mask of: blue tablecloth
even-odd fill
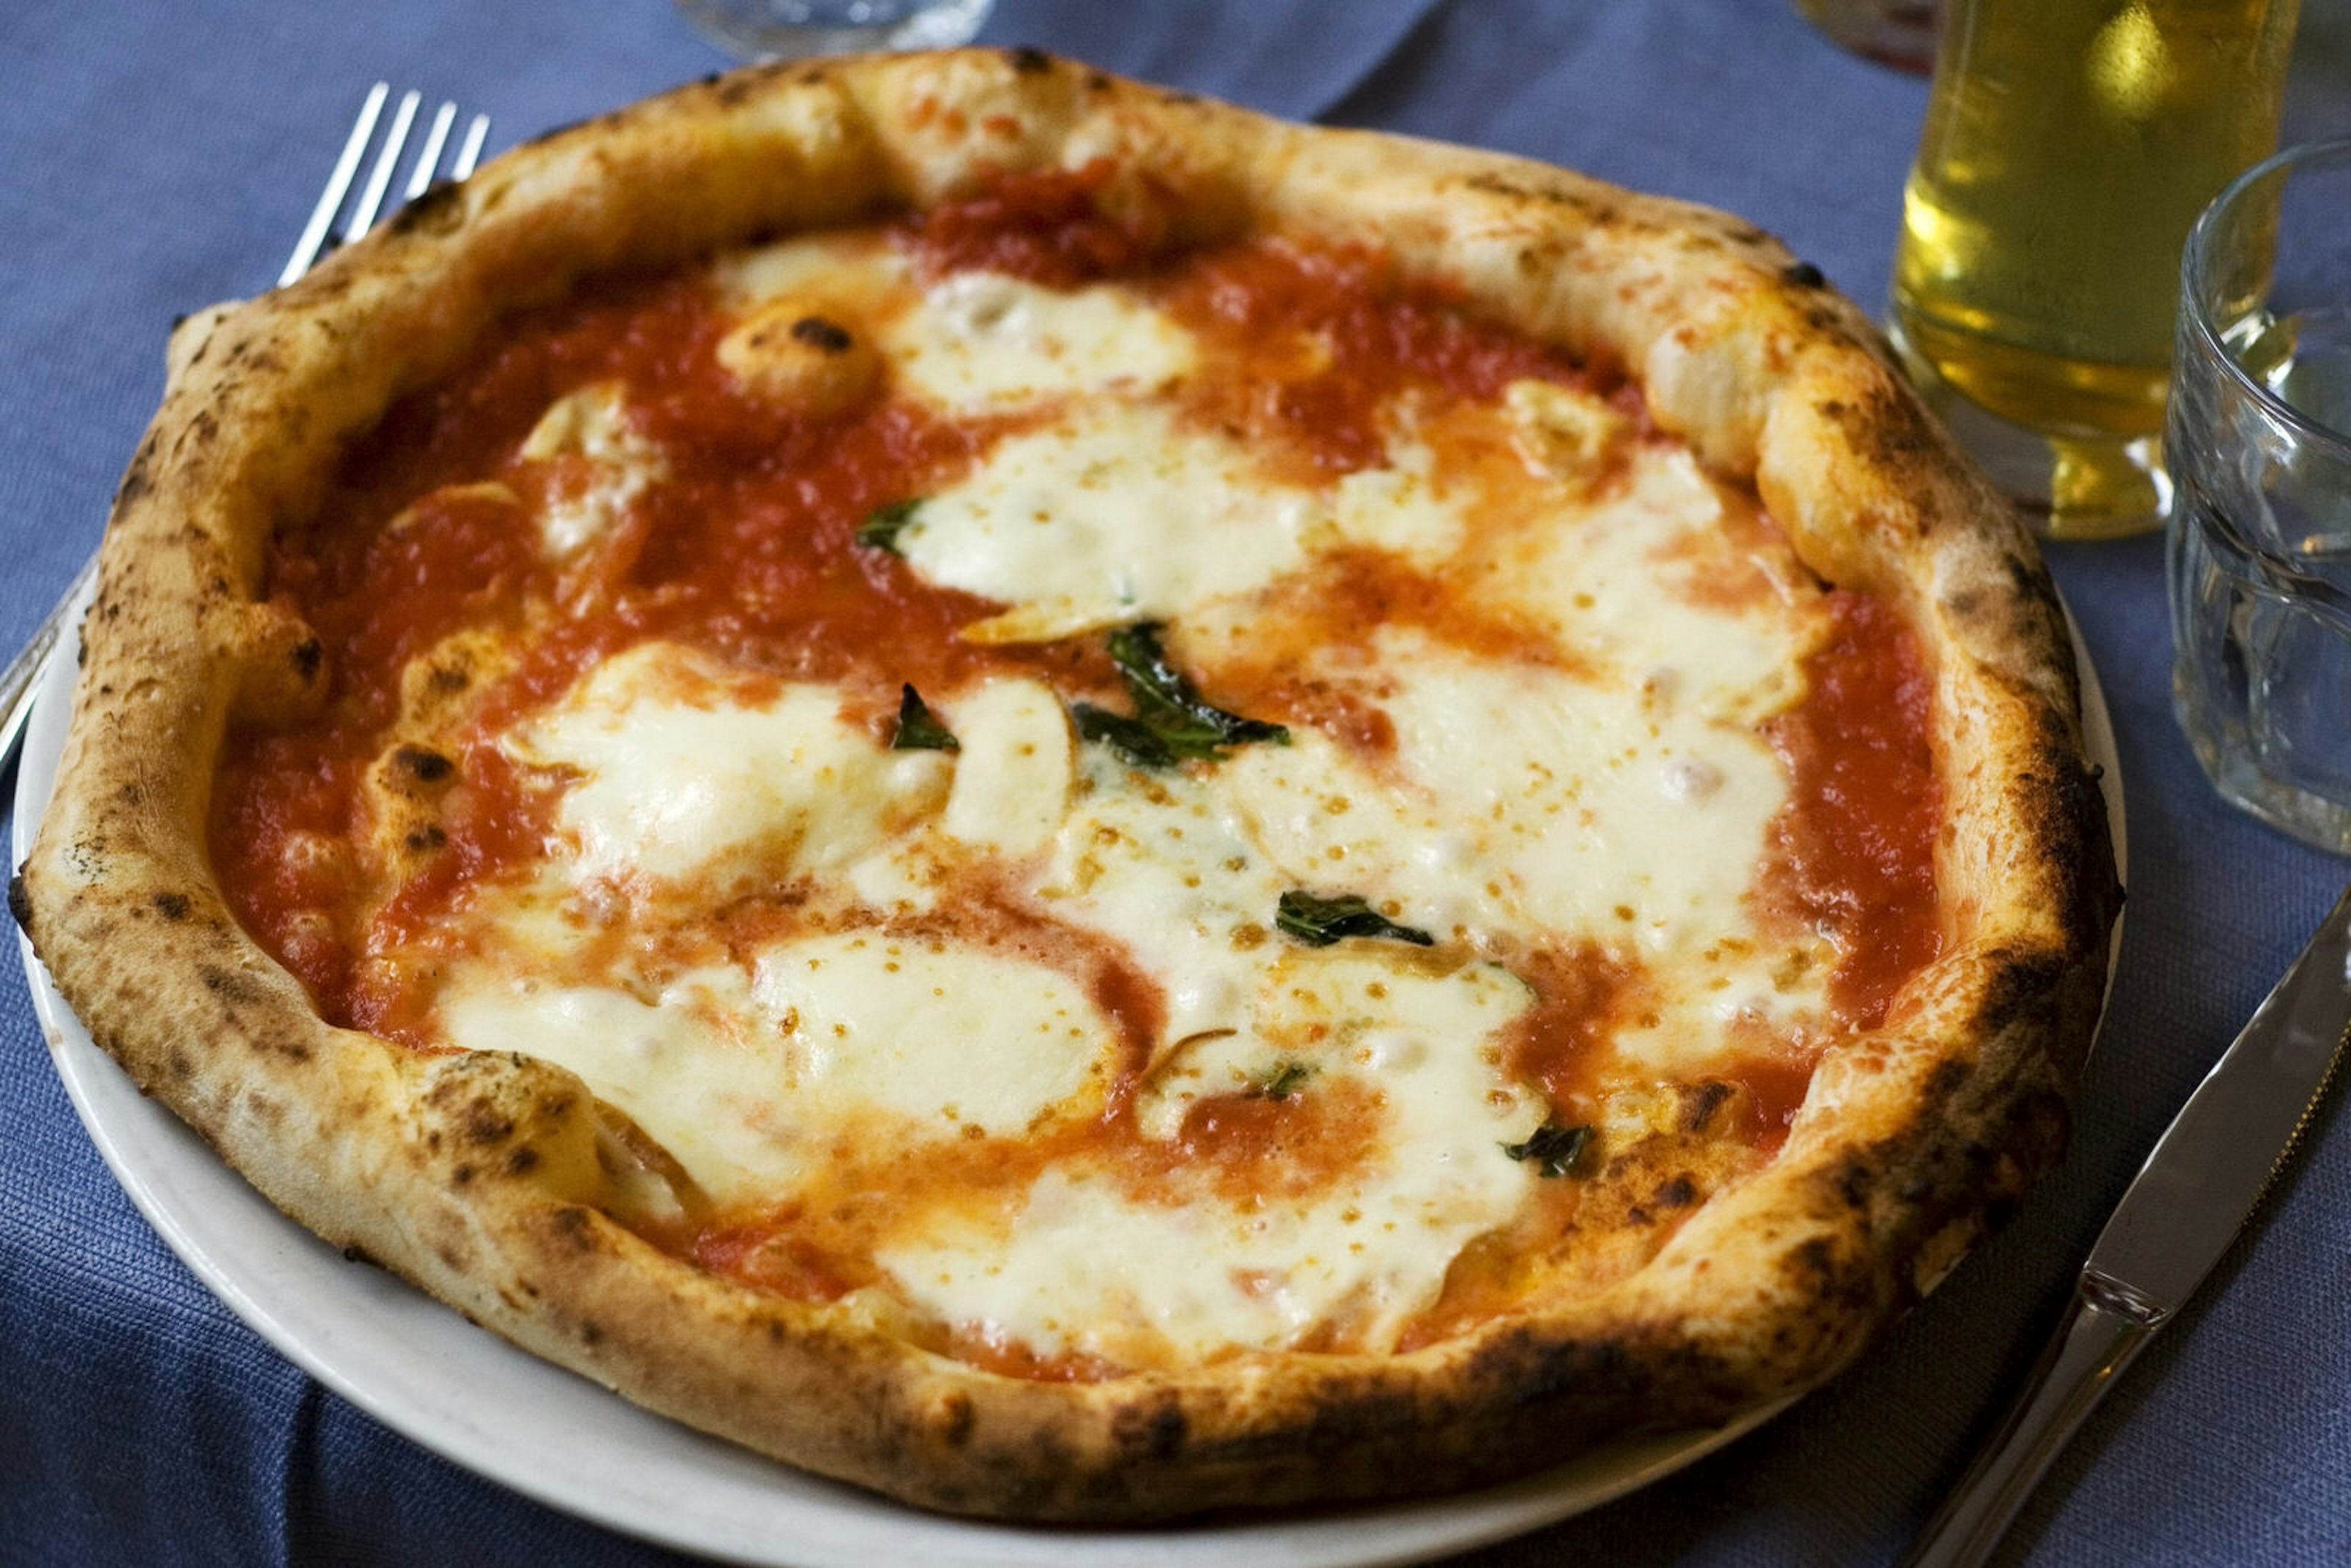
[[[194,0],[172,5],[11,0],[0,31],[0,650],[21,642],[95,538],[112,485],[159,394],[162,340],[174,314],[273,277],[365,83],[381,76],[496,111],[493,149],[705,72],[722,63],[660,0],[585,0],[526,7],[424,0],[387,7]],[[2113,706],[2130,801],[2131,904],[2111,1017],[2080,1103],[2072,1155],[2017,1222],[1850,1375],[1716,1458],[1599,1512],[1475,1556],[1478,1563],[1875,1564],[1889,1561],[1920,1521],[1990,1407],[2027,1361],[2104,1214],[2159,1130],[2331,902],[2351,865],[2301,848],[2227,810],[2206,789],[2168,715],[2159,544],[2144,540],[2053,552]],[[656,1563],[670,1555],[549,1511],[419,1450],[304,1377],[211,1299],[128,1206],[72,1115],[12,963],[0,979],[0,1560],[30,1563]],[[1608,5],[1520,0],[1275,0],[1154,6],[1002,0],[986,37],[1041,46],[1274,111],[1487,144],[1732,209],[1773,230],[1865,303],[1879,301],[1925,85],[1837,54],[1773,0],[1653,0]],[[2282,1203],[2067,1453],[2011,1539],[2006,1560],[2050,1564],[2304,1563],[2351,1560],[2351,1131],[2338,1118],[2318,1138]],[[2288,137],[2351,131],[2351,16],[2320,0],[2306,5]]]

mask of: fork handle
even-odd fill
[[[86,560],[26,644],[0,674],[0,779],[5,779],[22,745],[24,732],[40,675],[57,643],[74,609],[96,573],[99,559],[95,551]]]
[[[2168,1315],[2094,1270],[2085,1270],[2062,1320],[2027,1384],[1897,1568],[1973,1568],[1987,1561],[2052,1461],[2122,1372],[2149,1342]]]

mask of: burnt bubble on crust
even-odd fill
[[[1801,288],[1819,288],[1825,286],[1826,279],[1823,272],[1814,265],[1805,261],[1797,261],[1782,269],[1781,277],[1783,281]]]

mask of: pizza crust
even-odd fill
[[[1522,161],[1373,134],[1301,129],[1020,50],[755,67],[538,141],[426,198],[287,289],[190,319],[173,337],[167,397],[117,493],[57,793],[10,904],[94,1040],[294,1218],[532,1350],[660,1410],[795,1464],[943,1511],[1028,1520],[1145,1521],[1199,1510],[1432,1493],[1526,1471],[1628,1430],[1712,1423],[1829,1377],[1937,1281],[2060,1155],[2069,1092],[2098,1008],[2116,885],[2060,609],[2021,527],[1897,381],[1866,320],[1767,236],[1729,218]],[[914,1347],[881,1307],[813,1306],[758,1293],[669,1258],[597,1211],[608,1121],[569,1072],[517,1055],[428,1056],[320,1022],[300,987],[253,944],[225,910],[203,847],[212,768],[231,719],[298,716],[324,688],[319,647],[295,618],[256,601],[271,529],[314,508],[342,451],[400,396],[441,376],[506,312],[558,297],[590,273],[675,266],[718,246],[935,204],[994,171],[1081,165],[1104,157],[1120,170],[1099,200],[1171,246],[1259,230],[1380,237],[1407,277],[1454,286],[1476,308],[1640,381],[1656,420],[1729,479],[1750,482],[1816,573],[1891,596],[1913,619],[1932,664],[1949,824],[1937,855],[1947,925],[1943,955],[1901,989],[1881,1030],[1829,1051],[1780,1155],[1759,1176],[1703,1205],[1649,1263],[1606,1291],[1393,1356],[1248,1354],[1197,1370],[1068,1384],[1008,1378]]]

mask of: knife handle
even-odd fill
[[[1987,1560],[2051,1462],[2116,1378],[2149,1341],[2168,1314],[2121,1284],[2095,1270],[2085,1270],[2064,1314],[2026,1385],[1898,1568],[1974,1568]]]

